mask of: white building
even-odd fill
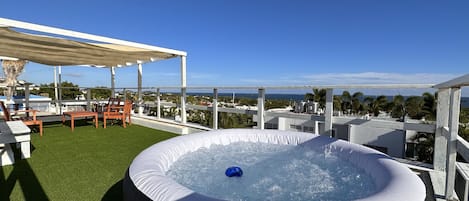
[[[404,158],[406,155],[406,147],[408,144],[413,145],[412,140],[416,133],[411,131],[407,131],[387,128],[371,127],[364,125],[369,121],[380,122],[385,120],[370,120],[351,118],[348,122],[343,124],[333,123],[332,136],[336,138],[371,147],[394,157]],[[265,128],[282,130],[307,132],[319,134],[323,132],[324,128],[324,116],[306,114],[284,113],[266,113],[265,118]],[[252,120],[257,121],[256,116]]]

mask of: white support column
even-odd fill
[[[447,155],[446,157],[447,161],[446,172],[445,199],[450,200],[453,196],[453,192],[455,184],[456,161],[457,151],[457,141],[459,122],[460,104],[461,92],[461,88],[452,88],[450,93],[451,93],[449,108],[449,132],[447,148]]]
[[[212,105],[213,121],[213,129],[218,129],[218,91],[215,87],[213,90],[213,98]]]
[[[448,88],[446,89],[439,89],[438,93],[437,106],[436,129],[435,134],[434,155],[433,166],[435,170],[440,171],[446,171],[447,139],[444,133],[443,128],[448,126],[449,109],[448,107],[450,104],[450,89]]]
[[[160,88],[157,88],[157,100],[156,98],[157,102],[157,117],[158,119],[161,118],[161,110],[160,106],[161,107],[160,92]]]
[[[143,106],[142,89],[142,64],[140,63],[138,63],[138,87],[137,91],[138,97],[138,115],[141,116],[143,115]]]
[[[327,89],[326,92],[326,109],[324,114],[325,116],[325,122],[324,135],[332,136],[332,126],[333,108],[333,89]]]
[[[111,67],[110,69],[111,73],[111,97],[114,98],[115,98],[115,67]]]
[[[257,107],[258,105],[257,116],[258,120],[257,121],[257,125],[258,129],[264,130],[265,119],[264,114],[265,95],[265,89],[261,88],[259,89],[258,90],[258,100]]]
[[[59,91],[58,96],[58,105],[55,107],[59,107],[59,114],[61,115],[63,113],[62,108],[62,81],[61,83],[62,79],[62,75],[61,66],[58,66],[58,93]]]
[[[24,84],[25,90],[25,109],[29,110],[30,108],[30,83],[26,83]]]
[[[91,88],[87,88],[87,95],[86,99],[87,103],[87,111],[91,111],[93,110],[91,104]]]
[[[58,67],[54,66],[54,92],[55,102],[56,108],[55,106],[56,112],[55,110],[56,114],[59,114],[58,98],[58,93],[57,78],[57,68]]]
[[[181,110],[181,122],[185,124],[186,123],[187,123],[186,104],[186,89],[187,85],[186,80],[186,56],[181,56],[181,106],[180,104]]]

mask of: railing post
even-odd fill
[[[123,101],[125,102],[127,98],[127,92],[126,88],[123,88]],[[136,103],[137,105],[138,107],[138,102]]]
[[[314,120],[314,134],[319,134],[319,121]]]
[[[260,88],[259,90],[258,88],[258,100],[257,107],[258,105],[257,114],[257,118],[258,118],[257,122],[257,126],[258,128],[263,130],[264,128],[265,119],[264,117],[264,113],[265,95],[265,90],[264,88]]]
[[[157,117],[158,119],[161,118],[161,111],[160,106],[161,108],[160,92],[160,88],[157,88],[157,99],[156,97],[157,103]]]
[[[87,103],[87,111],[92,111],[91,102],[91,88],[87,88],[87,95],[86,99]]]
[[[443,132],[443,128],[448,126],[449,109],[450,101],[450,88],[440,89],[438,91],[437,107],[436,128],[435,134],[434,155],[433,166],[435,170],[440,171],[446,171],[446,165],[447,139]]]
[[[330,89],[326,89],[326,109],[324,114],[325,116],[325,124],[324,135],[327,135],[332,136],[332,126],[333,108],[333,89],[329,88]]]
[[[186,74],[186,60],[187,60],[186,56],[181,56],[181,61],[180,65],[181,73],[181,107],[180,105],[181,113],[181,120],[184,125],[187,121],[186,106],[186,90],[187,85]]]
[[[217,88],[214,88],[213,91],[213,100],[212,104],[213,120],[213,129],[218,129],[218,92]]]
[[[25,92],[25,109],[30,109],[30,90],[29,86],[30,88],[30,83],[26,83],[24,84]]]
[[[186,104],[186,88],[184,87],[182,88],[181,89],[181,102],[180,106],[181,110],[181,121],[183,124],[187,123]]]
[[[140,63],[138,63],[138,87],[137,91],[138,99],[138,115],[141,116],[143,115],[143,111],[144,109],[143,105],[142,86],[142,64]]]
[[[455,184],[456,159],[457,153],[457,141],[459,122],[460,104],[461,92],[461,88],[451,88],[450,96],[449,113],[449,132],[447,148],[447,154],[446,158],[447,160],[446,173],[445,198],[448,200],[453,197],[453,192]]]

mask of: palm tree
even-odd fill
[[[363,97],[363,93],[361,92],[355,92],[352,96],[351,100],[352,112],[355,113],[359,114],[363,109],[362,102],[361,104],[361,100]]]
[[[424,103],[422,97],[416,96],[411,96],[405,100],[405,110],[410,117],[414,119],[421,119],[424,115],[424,113],[422,111],[422,110]]]
[[[315,89],[317,88],[313,89],[314,95],[314,101],[319,103],[319,107],[322,108],[326,107],[325,106],[326,100],[326,90],[324,89]]]
[[[436,118],[436,106],[437,108],[436,94],[432,94],[428,92],[426,92],[422,94],[423,99],[423,103],[422,112],[424,113],[425,119],[430,120],[435,120]]]
[[[376,98],[370,97],[369,96],[364,99],[364,103],[365,102],[367,106],[368,112],[373,114],[374,116],[378,116],[381,110],[385,109],[385,108],[387,104],[387,100],[386,96],[382,95],[381,95]]]
[[[341,96],[334,96],[333,101],[333,107],[335,111],[342,111],[342,101]]]
[[[304,99],[306,101],[314,101],[314,95],[311,93],[306,93]]]
[[[365,97],[363,103],[364,111],[367,111],[368,113],[372,113],[372,108],[371,110],[372,106],[373,108],[374,98],[370,96],[366,96],[368,97]]]
[[[351,104],[352,98],[349,92],[345,90],[345,92],[344,90],[341,97],[342,101],[342,109],[344,113],[351,113],[347,110],[351,109]]]
[[[405,101],[403,96],[401,95],[397,95],[393,97],[392,105],[391,116],[394,118],[398,118],[401,120],[403,120],[406,114],[405,105]]]

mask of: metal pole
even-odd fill
[[[257,107],[258,105],[257,116],[258,120],[257,125],[258,129],[259,129],[263,130],[264,128],[265,119],[264,116],[264,112],[265,94],[265,89],[261,88],[259,89],[258,90],[258,100]]]
[[[30,109],[30,90],[29,86],[30,88],[30,83],[26,83],[24,84],[25,90],[25,109],[28,109],[26,110]]]
[[[110,69],[111,73],[111,97],[114,98],[115,98],[115,67],[111,67]]]
[[[446,155],[447,161],[446,172],[445,199],[450,200],[453,196],[453,192],[455,184],[456,161],[457,151],[457,141],[459,122],[460,104],[461,92],[461,88],[452,88],[451,91],[449,110],[449,132],[447,148],[447,157]]]
[[[92,111],[91,102],[91,90],[89,87],[87,90],[87,99],[86,97],[87,103],[87,111]]]
[[[59,84],[58,89],[58,93],[59,91],[58,96],[58,106],[55,107],[59,107],[59,114],[62,114],[63,113],[62,108],[62,75],[61,66],[57,66],[59,67],[58,70],[59,74],[58,75],[58,83],[59,81],[58,86]]]
[[[161,111],[160,106],[161,108],[160,92],[160,88],[157,88],[157,100],[156,98],[157,102],[157,117],[158,119],[161,118]]]
[[[215,87],[213,90],[213,100],[212,104],[213,120],[213,129],[218,129],[218,98],[218,91]]]
[[[137,90],[138,98],[138,115],[141,116],[143,115],[143,106],[142,89],[142,65],[140,62],[138,65],[138,92]]]
[[[58,101],[58,93],[57,78],[57,68],[58,67],[54,66],[54,92],[55,102],[56,108],[55,106],[56,114],[60,113],[59,112]]]
[[[327,135],[332,136],[332,126],[333,108],[333,89],[326,89],[326,109],[324,114],[325,116],[325,126],[324,135]]]

